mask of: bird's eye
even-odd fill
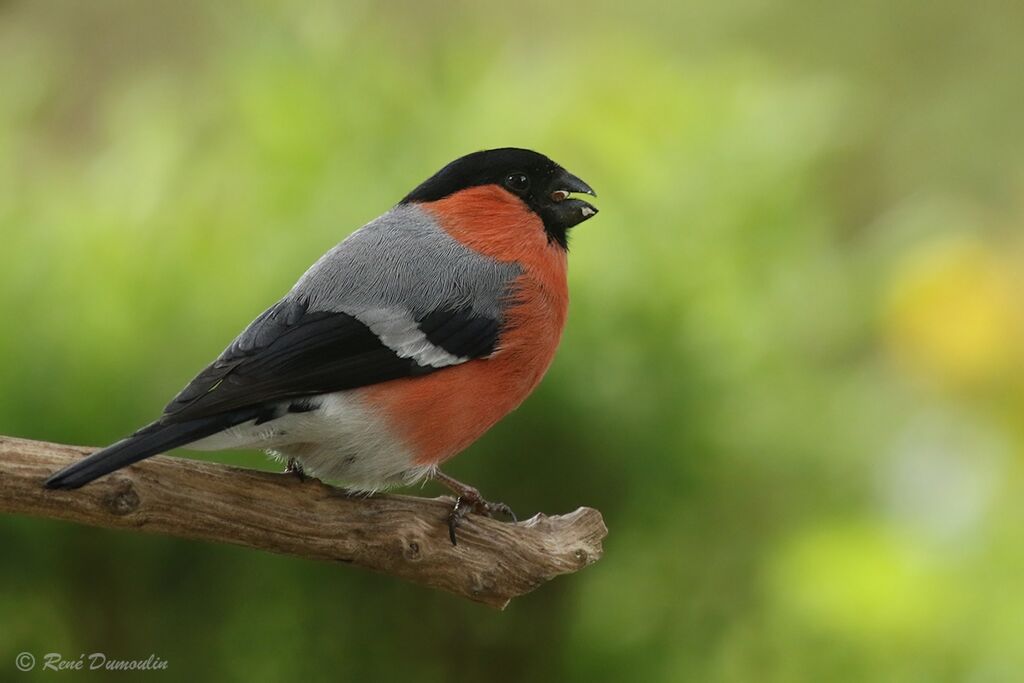
[[[516,192],[523,192],[530,188],[530,179],[526,174],[520,173],[512,173],[506,177],[505,182],[506,187]]]

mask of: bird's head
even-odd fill
[[[596,214],[598,210],[589,203],[573,196],[577,194],[597,195],[589,185],[544,155],[530,150],[518,148],[500,148],[471,153],[453,161],[422,183],[403,199],[401,203],[434,202],[469,188],[485,186],[493,186],[521,200],[529,209],[540,217],[550,240],[566,248],[568,230]]]

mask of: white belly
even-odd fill
[[[198,450],[220,450],[242,448],[262,449],[283,460],[295,457],[307,474],[323,479],[336,480],[353,489],[364,491],[372,491],[394,485],[411,483],[429,474],[433,468],[414,464],[411,451],[392,434],[380,416],[374,414],[360,399],[357,391],[344,391],[311,398],[320,406],[307,412],[285,413],[280,417],[258,425],[250,421],[190,444],[187,448]]]

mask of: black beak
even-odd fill
[[[598,213],[598,209],[586,201],[570,197],[573,194],[579,193],[596,196],[595,191],[583,180],[563,169],[559,169],[550,179],[546,189],[545,214],[545,222],[564,231],[590,218]]]
[[[591,195],[596,197],[596,192],[585,182],[581,179],[565,170],[561,169],[554,177],[552,183],[557,186],[556,191],[559,189],[572,193],[582,193]]]

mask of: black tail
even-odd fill
[[[260,410],[254,407],[177,423],[167,424],[157,421],[139,430],[130,436],[75,463],[56,473],[46,480],[45,487],[53,489],[72,489],[80,487],[104,475],[146,458],[198,440],[260,416]]]

